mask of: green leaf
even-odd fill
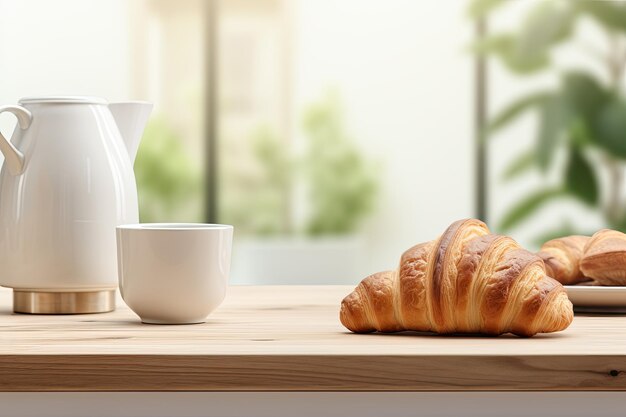
[[[563,196],[564,193],[562,189],[558,188],[550,188],[537,191],[529,195],[517,203],[508,211],[500,222],[499,228],[502,232],[509,230],[526,219],[535,211],[548,201]]]
[[[519,55],[517,48],[517,38],[511,34],[500,34],[486,37],[475,44],[472,49],[479,54],[494,55],[500,59],[509,70],[521,74],[531,73],[546,68],[549,64],[549,57],[544,49],[540,49],[529,55]]]
[[[507,0],[474,0],[470,2],[468,9],[468,14],[470,18],[477,19],[485,16],[497,8],[505,4]]]
[[[521,58],[528,59],[532,57],[545,55],[551,47],[567,39],[572,33],[575,20],[575,14],[572,8],[566,2],[550,1],[537,2],[535,7],[531,9],[523,22],[517,41],[517,49],[516,54]]]
[[[478,53],[496,55],[511,71],[522,74],[535,72],[546,68],[550,62],[549,54],[552,48],[572,36],[577,11],[567,2],[543,1],[536,3],[536,7],[532,8],[523,21],[517,34],[509,33],[498,34],[486,37],[474,46],[474,50]]]
[[[533,150],[529,150],[519,155],[510,163],[506,169],[503,174],[503,179],[506,181],[512,180],[521,174],[527,171],[536,165],[536,152]]]
[[[587,73],[580,71],[572,71],[564,74],[562,78],[562,90],[563,98],[569,107],[572,114],[578,115],[585,120],[590,120],[594,118],[598,112],[609,100],[611,95],[594,77]]]
[[[592,144],[593,140],[590,129],[590,125],[593,123],[593,119],[591,122],[580,117],[578,118],[574,118],[569,122],[567,135],[571,146],[579,148]]]
[[[603,26],[612,29],[622,31],[626,31],[626,4],[621,1],[609,1],[587,0],[577,0],[579,1],[572,2],[576,7],[579,10],[591,16]]]
[[[598,203],[598,186],[594,170],[585,157],[577,148],[571,148],[565,172],[565,185],[568,192],[586,204],[592,206]]]
[[[596,144],[613,156],[626,159],[626,103],[622,100],[617,99],[612,101],[601,110],[594,124],[593,134]]]
[[[553,96],[553,92],[537,92],[521,98],[508,105],[493,118],[487,129],[488,133],[492,133],[505,126],[514,120],[525,111],[531,108],[545,103],[549,98]]]
[[[568,118],[567,109],[560,97],[553,97],[545,102],[542,106],[540,117],[540,124],[538,132],[536,152],[537,150],[537,159],[539,167],[545,172],[549,166],[561,137]]]
[[[612,229],[620,231],[624,233],[626,233],[626,214],[624,214],[624,215],[621,219],[616,222],[609,222],[608,227]]]

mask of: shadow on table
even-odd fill
[[[182,328],[187,327],[196,327],[203,326],[219,325],[230,324],[230,322],[219,320],[207,320],[206,322],[196,323],[170,324],[163,324],[145,323],[141,321],[137,318],[138,319],[125,319],[121,320],[117,319],[113,320],[92,319],[88,319],[80,320],[82,322],[86,322],[109,323],[117,325],[121,325],[143,327],[148,328],[171,327],[178,327]]]
[[[568,337],[567,333],[562,332],[548,333],[541,333],[530,337],[518,336],[510,333],[499,335],[493,335],[477,333],[468,333],[440,334],[429,332],[407,331],[392,333],[380,333],[378,332],[357,334],[347,331],[342,334],[350,335],[384,337],[417,337],[440,338],[463,339],[544,339],[551,339],[566,338]]]

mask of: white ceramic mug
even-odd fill
[[[204,322],[207,316],[220,305],[225,296],[230,268],[233,229],[230,225],[157,223],[147,224],[122,225],[117,227],[117,243],[119,286],[122,297],[126,303],[141,319],[144,323],[157,324],[187,324]]]

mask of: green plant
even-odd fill
[[[337,96],[329,93],[322,101],[311,106],[306,113],[304,119],[304,129],[309,142],[308,152],[305,158],[305,165],[310,194],[311,213],[306,225],[306,232],[311,235],[332,234],[344,234],[354,231],[367,213],[372,209],[377,187],[375,167],[364,159],[344,130],[342,113]]]
[[[220,215],[223,222],[236,225],[238,233],[266,236],[281,234],[287,234],[291,231],[289,219],[289,199],[293,181],[293,166],[285,145],[268,127],[260,127],[253,132],[242,150],[231,146],[225,150],[231,156],[229,163],[223,163],[222,174],[224,179]],[[224,141],[225,146],[233,145],[235,141]]]
[[[180,140],[162,117],[153,117],[146,127],[134,166],[138,190],[140,217],[141,222],[194,221],[201,221],[202,178],[200,170],[192,164]]]
[[[477,53],[493,56],[512,72],[522,76],[552,70],[551,55],[555,49],[563,45],[578,46],[574,39],[579,21],[584,17],[590,18],[606,36],[607,46],[604,52],[579,47],[580,53],[588,53],[594,59],[599,59],[607,77],[600,77],[592,71],[580,69],[559,70],[559,84],[556,88],[532,93],[518,99],[500,111],[490,122],[485,135],[491,135],[509,124],[526,111],[535,110],[539,120],[534,148],[517,157],[505,171],[504,178],[509,180],[534,169],[544,174],[558,170],[559,183],[544,186],[514,204],[504,216],[500,224],[502,231],[516,227],[547,203],[557,198],[568,198],[600,211],[609,227],[626,230],[626,208],[622,189],[626,151],[626,99],[620,89],[626,63],[626,3],[611,1],[573,0],[535,1],[516,32],[495,33],[478,42],[474,48]],[[470,14],[476,18],[485,16],[497,8],[511,3],[504,0],[478,0],[471,3]],[[550,232],[545,236],[557,235],[575,231],[566,221],[562,227]],[[560,164],[555,156],[560,153],[565,156],[565,162]],[[610,179],[605,183],[599,180],[603,177]]]
[[[336,95],[330,94],[322,100],[310,106],[304,114],[304,131],[306,138],[306,149],[303,156],[292,156],[286,143],[268,128],[257,128],[243,147],[236,147],[236,141],[225,141],[230,162],[222,167],[224,189],[220,212],[223,221],[234,224],[240,233],[266,236],[299,233],[315,235],[347,234],[355,231],[363,219],[372,210],[377,186],[375,167],[366,160],[345,133],[339,101]],[[299,186],[307,190],[310,209],[302,224],[292,225],[292,195]]]

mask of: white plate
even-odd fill
[[[612,287],[602,286],[586,286],[582,285],[570,286],[565,286],[569,298],[573,304],[576,311],[583,312],[626,313],[626,286],[616,286]]]

